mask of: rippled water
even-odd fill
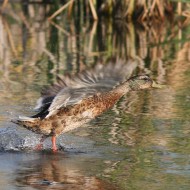
[[[189,27],[178,28],[179,21],[165,22],[157,26],[143,26],[139,27],[130,23],[114,22],[103,20],[96,23],[81,20],[80,24],[73,20],[69,21],[62,15],[56,22],[62,29],[58,28],[44,19],[45,8],[41,6],[30,5],[28,13],[24,22],[22,17],[17,17],[11,12],[0,16],[0,39],[1,43],[0,50],[0,138],[0,190],[29,189],[86,189],[90,190],[101,189],[109,190],[116,189],[150,189],[154,190],[161,189],[189,189],[190,183],[190,144],[189,140],[190,130],[190,90],[189,86],[190,80],[190,44],[188,40],[189,36]],[[162,89],[134,92],[129,93],[124,97],[110,110],[84,127],[73,132],[61,135],[58,139],[59,152],[55,154],[50,151],[51,144],[50,139],[46,139],[43,151],[34,151],[35,146],[39,143],[40,136],[13,124],[9,121],[19,115],[33,115],[33,108],[42,88],[55,82],[58,75],[63,75],[69,73],[73,74],[90,69],[99,64],[104,65],[108,64],[109,60],[124,60],[127,66],[126,77],[141,73],[147,73],[159,83],[167,85]],[[15,6],[15,13],[20,12],[19,8]],[[31,14],[36,12],[41,14]]]

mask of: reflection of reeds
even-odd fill
[[[114,24],[103,20],[93,24],[88,20],[84,21],[82,17],[78,18],[81,24],[83,22],[83,28],[75,22],[73,20],[68,26],[67,20],[59,21],[58,20],[49,22],[45,21],[41,26],[41,22],[46,14],[46,10],[51,10],[49,5],[49,9],[39,6],[40,14],[27,12],[27,16],[21,11],[16,19],[18,22],[17,24],[21,23],[25,26],[27,31],[32,36],[27,38],[25,44],[31,48],[33,53],[32,58],[34,64],[40,56],[44,56],[53,61],[52,68],[57,64],[56,69],[49,69],[56,73],[61,69],[69,70],[72,68],[74,72],[85,68],[86,63],[91,64],[98,58],[103,59],[107,54],[108,58],[112,56],[125,58],[140,59],[142,63],[142,69],[144,68],[142,60],[151,54],[152,62],[156,63],[156,58],[161,63],[164,56],[163,50],[156,44],[163,43],[167,38],[163,35],[167,34],[167,30],[163,23],[158,26],[157,24],[153,24],[150,28],[146,23],[138,28],[131,22],[127,23],[122,21],[114,22]],[[20,48],[19,41],[14,39],[14,38],[9,31],[12,30],[7,28],[6,32],[10,42],[9,46],[11,51],[16,55],[20,54],[20,51],[27,51],[27,47]],[[171,32],[169,41],[177,35],[176,30]],[[46,25],[49,31],[49,35],[46,35],[44,29]],[[154,46],[148,50],[147,43],[147,39],[149,44],[153,44]],[[28,4],[29,9],[34,11],[34,5]],[[158,3],[156,0],[152,6],[155,7]],[[42,40],[41,36],[43,36],[43,42],[38,43],[39,39]],[[60,39],[64,40],[64,44],[59,43]],[[34,14],[39,21],[35,21]],[[72,5],[70,0],[68,5]],[[60,18],[65,18],[63,14]],[[27,58],[31,61],[31,56]],[[47,48],[45,44],[49,44]],[[65,48],[64,52],[61,48]],[[56,31],[54,27],[58,28]],[[37,24],[39,28],[36,28]],[[44,11],[42,15],[42,10]],[[55,32],[57,33],[55,37]],[[167,45],[165,47],[167,50]],[[43,47],[41,47],[42,43]],[[7,23],[6,19],[4,18]]]
[[[48,19],[51,20],[54,18],[64,10],[68,7],[69,7],[68,9],[68,13],[69,17],[70,17],[73,6],[74,0],[71,0],[69,1],[64,5],[52,14]],[[98,20],[98,18],[94,5],[93,0],[88,0],[90,7],[94,20]]]
[[[65,9],[69,6],[73,4],[74,0],[69,0],[71,1],[68,1],[65,5],[60,8],[55,12],[48,18],[50,20],[57,16],[59,14]],[[71,9],[71,8],[70,7],[70,9]]]
[[[1,17],[5,27],[4,33],[10,41],[6,41],[7,51],[9,51],[9,55],[13,54],[16,60],[20,59],[26,63],[34,66],[36,62],[41,62],[45,59],[49,61],[49,67],[43,67],[49,70],[47,72],[55,79],[57,74],[61,73],[64,71],[71,70],[74,72],[78,72],[94,64],[98,60],[105,62],[108,58],[113,57],[136,60],[140,62],[139,72],[150,72],[149,70],[155,71],[159,76],[158,78],[160,82],[164,81],[165,69],[163,65],[163,59],[167,56],[166,52],[170,45],[166,42],[178,39],[183,36],[183,29],[178,37],[179,29],[175,26],[169,34],[167,28],[176,25],[176,21],[171,22],[171,26],[166,22],[158,25],[158,23],[152,23],[151,27],[145,23],[136,27],[132,22],[127,23],[121,20],[112,23],[110,20],[104,19],[94,23],[79,16],[79,22],[72,20],[69,22],[65,19],[66,15],[60,15],[61,20],[50,21],[44,20],[45,14],[47,14],[47,10],[51,12],[51,5],[47,8],[42,5],[38,5],[38,9],[34,9],[35,5],[31,4],[28,4],[28,10],[34,10],[27,12],[27,16],[24,12],[17,8],[15,11],[20,12],[16,18],[13,14],[9,14],[9,16],[16,20],[13,26],[5,17]],[[17,37],[11,33],[13,27],[19,28],[16,30],[20,32],[21,36]],[[179,26],[184,27],[186,26],[187,20],[177,22]],[[148,58],[150,58],[149,62],[145,65],[143,60]],[[158,6],[158,2],[154,1],[153,7]],[[23,28],[20,30],[20,23],[23,23]],[[70,4],[67,6],[74,6],[69,0]],[[1,52],[3,52],[2,45],[1,48]],[[82,23],[82,27],[78,24]],[[10,56],[8,60],[12,60]],[[21,46],[21,41],[24,42]],[[2,61],[5,58],[1,57]],[[152,47],[148,46],[150,43]],[[10,13],[13,12],[11,9]]]
[[[8,23],[6,22],[4,22],[5,29],[8,37],[11,49],[15,57],[17,57],[17,51],[15,47],[14,41],[13,40],[13,36],[9,27]]]
[[[51,20],[53,19],[61,13],[66,10],[70,19],[73,14],[73,18],[75,18],[75,15],[90,18],[88,17],[92,17],[95,21],[96,20],[103,15],[107,15],[111,16],[112,15],[114,19],[118,17],[127,20],[138,20],[139,22],[144,21],[163,21],[168,15],[170,16],[174,14],[174,12],[185,17],[189,15],[189,10],[188,3],[183,2],[179,1],[175,1],[153,0],[130,0],[120,1],[108,0],[110,1],[104,0],[91,0],[79,1],[69,0],[64,4],[58,3],[57,1],[51,2],[53,6],[56,6],[56,10],[53,11],[48,19]],[[8,0],[4,0],[0,11],[5,11],[9,2]],[[35,3],[45,3],[43,1],[39,1]],[[34,3],[29,0],[28,3]]]

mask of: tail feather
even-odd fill
[[[39,118],[34,118],[23,116],[19,116],[19,118],[17,119],[13,119],[10,121],[16,124],[21,124],[21,125],[25,124],[29,124],[30,123],[31,124],[37,121],[38,119]]]
[[[33,118],[25,116],[19,116],[19,120],[21,121],[25,121],[32,122],[36,121],[37,118]]]
[[[51,125],[50,125],[46,127],[42,127],[41,129],[42,121],[40,118],[35,118],[23,116],[20,116],[17,118],[10,121],[29,130],[39,134],[48,135],[51,133]]]

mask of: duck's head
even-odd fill
[[[155,83],[149,76],[145,75],[137,75],[139,76],[135,76],[131,78],[128,80],[130,88],[133,90],[138,90],[152,88],[161,88],[161,85]]]

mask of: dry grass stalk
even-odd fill
[[[49,17],[48,20],[51,20],[59,14],[68,7],[69,7],[68,10],[69,8],[68,13],[68,17],[72,16],[71,15],[72,10],[74,2],[74,0],[71,0],[68,2],[54,13],[54,14]],[[98,20],[98,15],[97,17],[96,9],[95,9],[93,0],[88,0],[90,7],[94,20]]]
[[[30,25],[25,16],[22,11],[20,14],[19,12],[19,15],[24,24],[29,31],[31,31],[31,29]]]
[[[44,48],[43,51],[50,59],[56,66],[57,61],[54,55],[46,48]]]
[[[93,3],[93,0],[89,0],[89,2],[92,13],[94,20],[98,20],[98,17]]]
[[[1,11],[3,11],[7,5],[9,0],[4,0],[1,8]]]
[[[128,8],[126,14],[125,12],[125,17],[127,17],[130,21],[132,17],[132,15],[134,12],[135,4],[135,0],[130,0]]]
[[[11,31],[7,22],[4,22],[6,32],[7,32],[8,37],[12,51],[15,57],[19,56],[18,55],[17,51],[16,50],[14,42],[13,37],[11,33]]]
[[[88,53],[92,52],[93,42],[94,37],[96,33],[97,26],[97,22],[95,21],[93,24],[92,30],[91,31],[89,35],[90,35],[90,38],[88,48]]]
[[[160,14],[161,19],[164,19],[164,2],[159,0],[156,0],[156,2],[159,14]]]
[[[180,2],[178,2],[177,9],[178,14],[181,15],[182,13],[182,3]]]
[[[165,16],[165,13],[164,12],[166,8],[167,4],[162,0],[155,0],[151,1],[147,1],[149,2],[144,1],[142,2],[138,2],[138,4],[136,4],[137,8],[135,11],[139,12],[138,11],[138,6],[141,10],[143,7],[143,11],[142,12],[137,19],[139,20],[137,21],[151,20],[149,19],[157,18],[161,18],[161,20],[163,20]]]
[[[53,14],[47,19],[50,20],[51,20],[59,14],[71,4],[75,1],[73,0],[71,0],[59,9]]]
[[[68,9],[68,18],[72,17],[71,16],[72,11],[73,7],[74,1],[70,3]]]
[[[49,20],[50,24],[51,24],[63,33],[67,36],[70,36],[70,33],[65,30],[57,24],[51,20]]]

